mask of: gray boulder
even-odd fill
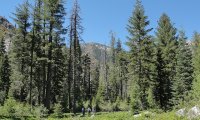
[[[142,116],[142,114],[138,114],[134,115],[134,118],[137,118]]]
[[[176,112],[177,117],[178,116],[181,117],[185,116],[186,112],[186,109],[184,108],[179,110]]]
[[[187,114],[189,120],[194,119],[200,117],[200,108],[197,106],[195,106],[189,110]]]

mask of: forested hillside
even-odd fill
[[[111,31],[109,45],[105,45],[98,43],[84,43],[82,39],[83,27],[81,23],[82,17],[80,14],[81,9],[77,0],[74,0],[73,8],[70,13],[66,13],[66,4],[64,0],[35,0],[34,3],[26,1],[22,4],[16,7],[12,17],[16,25],[15,27],[8,22],[5,18],[0,17],[0,110],[0,118],[10,118],[10,119],[27,117],[40,118],[49,116],[58,117],[66,117],[68,112],[75,115],[89,108],[94,112],[129,111],[133,114],[143,111],[165,112],[175,110],[180,108],[199,104],[200,88],[200,33],[195,32],[192,40],[188,40],[184,30],[178,30],[174,25],[169,16],[165,13],[161,15],[156,29],[152,29],[144,8],[140,0],[137,0],[126,26],[128,32],[126,45],[129,49],[124,49],[121,40]],[[70,23],[66,25],[66,18],[69,18]],[[155,36],[149,33],[155,30]]]

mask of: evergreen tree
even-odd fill
[[[91,93],[93,97],[95,97],[97,93],[99,87],[100,73],[100,63],[98,63],[98,66],[97,64],[95,68],[91,70],[91,83],[92,81],[91,86],[92,84],[91,89]]]
[[[104,57],[103,61],[104,59],[103,68],[103,72],[104,70],[103,74],[103,78],[101,79],[104,79],[105,88],[104,91],[105,89],[104,100],[109,100],[110,99],[109,96],[110,98],[109,89],[109,83],[108,74],[109,70],[108,59],[107,46],[105,46],[104,49],[104,56],[102,57]]]
[[[145,16],[144,8],[143,7],[140,0],[137,0],[135,8],[133,12],[132,17],[130,17],[128,26],[127,28],[130,35],[128,38],[129,38],[128,45],[130,49],[130,65],[131,71],[130,71],[132,75],[130,79],[132,80],[133,89],[132,93],[136,95],[132,95],[132,108],[137,109],[143,109],[141,110],[147,109],[149,105],[148,100],[148,92],[151,85],[152,77],[153,79],[153,75],[154,63],[153,65],[154,60],[153,41],[151,41],[151,36],[147,35],[152,29],[147,28],[148,24],[149,26],[149,21],[147,20],[147,16]]]
[[[121,42],[119,39],[116,44],[117,44],[116,47],[116,61],[117,69],[116,67],[117,71],[117,79],[119,90],[119,95],[117,96],[120,96],[121,100],[126,100],[127,98],[127,84],[128,80],[127,76],[128,72],[128,67],[127,69],[128,61],[126,59],[126,52],[122,50],[122,47]]]
[[[81,57],[81,49],[80,45],[81,35],[83,29],[81,25],[81,18],[79,14],[80,10],[80,8],[78,2],[75,0],[72,12],[70,19],[69,37],[70,37],[70,50],[69,56],[68,81],[69,86],[68,90],[69,96],[69,109],[73,111],[73,113],[76,113],[77,105],[77,104],[81,102],[80,99],[81,101],[80,95],[81,97],[80,88],[80,82],[82,81],[81,72],[82,74]]]
[[[157,81],[156,86],[157,84],[156,91],[156,100],[161,108],[165,110],[169,109],[170,108],[172,104],[170,101],[170,100],[172,97],[172,85],[174,81],[176,72],[175,70],[176,62],[176,53],[177,45],[176,30],[173,26],[171,22],[169,17],[165,14],[163,14],[160,19],[158,23],[158,26],[156,34],[157,36],[158,41],[157,44]]]
[[[54,50],[55,48],[57,52],[63,53],[62,52],[60,48],[61,48],[60,46],[62,42],[63,41],[59,41],[62,40],[60,35],[63,34],[65,29],[63,29],[64,17],[65,13],[64,4],[62,0],[45,0],[44,3],[47,9],[47,21],[49,25],[48,28],[48,53],[47,58],[48,56],[47,73],[46,88],[45,107],[48,107],[46,108],[50,109],[51,100],[55,98],[55,97],[56,96],[51,96],[52,91],[54,93],[53,95],[57,94],[56,93],[55,89],[52,89],[52,82],[55,86],[55,84],[59,84],[59,82],[53,79],[55,75],[59,75],[58,78],[60,81],[60,72],[60,71],[56,71],[57,72],[59,72],[59,73],[56,73],[52,71],[55,67],[56,70],[55,66],[57,67],[56,63],[53,63],[53,61],[57,62],[58,61],[59,63],[59,57],[57,60],[57,58],[58,56],[55,57],[56,59],[54,59]],[[56,54],[62,56],[62,54],[61,55],[58,53],[59,54]],[[55,102],[55,100],[52,101]]]
[[[55,24],[53,47],[52,56],[53,56],[52,60],[53,60],[52,70],[53,68],[52,79],[53,80],[52,83],[53,84],[52,93],[53,103],[57,103],[60,102],[63,88],[63,83],[66,77],[65,70],[65,60],[66,60],[63,52],[63,48],[67,45],[64,42],[64,38],[61,36],[66,34],[66,28],[62,25],[64,25],[65,19],[64,18],[66,14],[64,6],[64,1],[62,0],[60,0],[57,7],[55,17],[54,15],[56,23]],[[59,99],[56,99],[57,98]]]
[[[200,46],[199,41],[200,43],[200,37],[199,33],[195,32],[194,34],[192,43],[194,44],[192,44],[193,48],[193,58],[192,62],[193,60],[194,73],[193,78],[194,78],[192,86],[193,91],[192,94],[193,98],[194,96],[194,101],[197,102],[195,101],[199,101],[200,89],[199,90],[200,80],[200,66],[199,68],[200,64],[200,58],[199,60],[200,56]]]
[[[111,52],[110,50],[111,56],[110,54],[111,60],[108,65],[109,65],[109,85],[110,85],[109,89],[110,93],[110,97],[109,97],[111,101],[111,102],[115,102],[118,96],[119,92],[118,93],[119,89],[119,85],[117,79],[117,71],[116,56],[116,39],[114,33],[111,32]]]
[[[40,19],[41,19],[40,15],[41,11],[41,0],[37,0],[35,3],[35,5],[33,9],[33,12],[31,18],[32,16],[32,26],[30,34],[31,38],[30,45],[31,43],[30,48],[30,73],[29,90],[30,88],[29,93],[29,104],[33,105],[31,104],[33,103],[32,96],[33,98],[32,92],[33,90],[31,89],[35,88],[34,83],[36,82],[37,85],[38,85],[37,80],[33,81],[34,77],[34,74],[35,66],[38,66],[34,63],[36,63],[36,60],[38,56],[37,56],[38,54],[37,53],[41,52],[38,48],[39,44],[40,46],[41,41],[40,37],[41,31],[40,33],[41,29],[41,24]],[[36,79],[40,79],[39,75],[38,77],[37,75]],[[39,105],[40,103],[40,97],[38,101]],[[39,94],[40,94],[40,93],[39,88],[38,90]],[[38,68],[37,70],[39,70]],[[40,86],[38,86],[36,86],[38,87]],[[41,95],[37,95],[39,96]],[[36,100],[35,101],[36,103]]]
[[[91,81],[90,75],[91,73],[90,68],[91,70],[90,64],[91,66],[91,60],[89,56],[88,55],[88,54],[85,55],[81,58],[83,58],[82,61],[83,59],[83,64],[82,64],[83,66],[82,65],[83,70],[83,76],[82,87],[81,91],[83,92],[83,98],[86,102],[86,100],[90,100],[91,102],[91,96],[92,98],[91,93],[91,84],[92,86]]]
[[[105,73],[104,69],[105,69],[103,65],[102,67],[100,66],[99,80],[98,84],[98,88],[97,93],[95,97],[96,101],[96,104],[97,106],[101,103],[105,101],[107,96],[105,95],[107,95],[106,92],[106,88],[105,77]]]
[[[29,53],[31,45],[30,44],[30,38],[28,34],[29,34],[30,22],[29,23],[30,16],[29,5],[28,1],[25,1],[23,4],[16,8],[16,13],[14,13],[15,17],[14,20],[16,23],[17,24],[16,33],[12,41],[11,54],[11,59],[12,65],[11,63],[12,71],[13,71],[11,77],[13,82],[11,87],[13,96],[21,101],[25,101],[28,94],[29,88],[29,83],[28,79],[29,75],[30,54]]]
[[[185,37],[185,33],[182,31],[181,30],[178,42],[177,57],[176,75],[175,80],[173,84],[173,99],[174,105],[177,105],[184,101],[186,96],[188,96],[188,95],[190,91],[192,86],[193,76],[192,77],[193,73],[192,58],[192,53],[190,48],[186,41],[188,39]]]
[[[3,37],[0,42],[0,92],[1,96],[0,100],[0,104],[4,103],[4,100],[8,97],[8,93],[10,85],[10,76],[11,72],[9,63],[8,56],[5,50],[5,43]]]
[[[68,95],[69,97],[68,89],[69,85],[68,87],[68,64],[69,64],[71,63],[68,63],[69,59],[69,51],[67,47],[65,46],[63,46],[62,50],[62,54],[64,58],[65,59],[61,62],[63,62],[63,66],[60,68],[62,68],[62,72],[64,73],[62,86],[61,97],[61,103],[63,110],[63,112],[67,112],[69,110],[68,107]]]
[[[44,103],[44,96],[42,92],[43,90],[43,86],[45,86],[44,82],[42,81],[47,80],[42,78],[47,75],[43,72],[45,71],[43,68],[44,59],[42,59],[43,55],[43,43],[44,45],[42,38],[42,18],[43,12],[42,8],[44,5],[43,1],[41,0],[37,0],[33,9],[32,20],[31,40],[32,47],[31,48],[31,70],[32,68],[30,75],[30,82],[32,85],[33,91],[37,91],[38,92],[34,93],[34,97],[33,95],[31,96],[30,94],[30,101],[32,96],[33,97],[36,99],[32,101],[32,102],[36,103],[40,105],[40,104]],[[32,75],[32,79],[31,81],[31,77]],[[32,84],[31,82],[32,80]],[[31,90],[30,91],[31,93]]]

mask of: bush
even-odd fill
[[[105,112],[118,111],[129,111],[131,108],[129,104],[125,101],[121,101],[119,98],[115,101],[117,102],[111,103],[110,101],[106,101],[99,103],[99,106],[97,106],[101,109],[99,110]]]
[[[101,111],[105,112],[109,112],[113,111],[113,107],[111,102],[110,101],[108,102],[104,102],[100,103],[100,105],[99,106]]]
[[[122,111],[129,111],[131,109],[127,102],[125,101],[120,101],[119,104],[119,110]]]
[[[30,111],[30,107],[27,105],[19,103],[13,99],[11,98],[10,98],[5,101],[4,106],[1,107],[0,112],[0,116],[2,117],[11,118],[15,119],[13,118],[16,118],[31,117],[32,116],[30,112],[28,111]]]
[[[41,106],[35,107],[34,110],[34,117],[35,115],[37,119],[43,118],[48,116],[48,111],[42,104]]]
[[[62,110],[63,112],[62,105],[60,103],[56,103],[58,104],[55,104],[54,109],[53,117],[60,118],[64,117],[63,116],[63,114]]]
[[[5,101],[4,106],[1,106],[0,109],[0,118],[4,118],[19,119],[27,118],[31,119],[35,118],[40,119],[38,118],[45,117],[47,114],[47,110],[43,106],[37,107],[33,107],[31,110],[31,106],[27,104],[23,104],[18,102],[12,98],[10,98]]]
[[[90,101],[89,100],[84,102],[83,103],[84,108],[86,108],[90,107]]]

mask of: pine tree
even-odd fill
[[[60,0],[57,7],[55,16],[54,16],[56,21],[55,26],[55,32],[53,46],[53,50],[52,54],[53,58],[52,58],[54,62],[53,63],[52,67],[53,71],[52,76],[53,81],[52,82],[53,86],[52,93],[53,103],[57,103],[60,102],[61,98],[60,97],[62,93],[64,79],[66,78],[65,69],[66,66],[64,66],[65,60],[66,60],[62,49],[67,45],[64,42],[64,38],[61,36],[66,34],[66,28],[62,25],[64,25],[65,19],[64,18],[66,14],[64,6],[64,1],[62,0]],[[58,98],[60,99],[55,99]]]
[[[68,107],[68,95],[69,97],[68,89],[69,85],[68,84],[68,68],[69,70],[68,66],[69,62],[68,64],[69,58],[69,51],[67,47],[68,46],[63,46],[62,50],[62,54],[64,58],[65,59],[61,62],[63,62],[62,71],[64,73],[62,86],[61,97],[61,103],[63,110],[63,112],[67,112],[69,110]]]
[[[45,79],[43,80],[44,77],[42,77],[47,75],[45,74],[44,73],[43,68],[43,64],[44,60],[42,59],[43,55],[43,49],[42,49],[44,42],[43,44],[42,37],[42,18],[43,12],[42,8],[44,4],[42,0],[37,0],[33,9],[32,18],[31,42],[32,46],[31,53],[31,67],[32,71],[30,74],[30,84],[32,84],[32,86],[33,91],[37,91],[38,92],[33,94],[35,95],[33,96],[30,95],[30,100],[31,102],[31,97],[35,97],[35,103],[37,100],[37,104],[41,104],[45,102],[43,101],[42,103],[42,101],[44,98],[42,92],[44,84],[43,85]],[[31,77],[32,75],[32,79],[31,81]],[[31,82],[32,80],[32,83]],[[31,90],[30,91],[31,93]]]
[[[133,89],[132,93],[136,95],[132,95],[132,108],[137,109],[141,109],[143,110],[148,108],[149,104],[147,99],[148,97],[148,91],[151,85],[151,83],[153,76],[152,72],[154,68],[154,63],[153,65],[154,59],[153,43],[151,40],[151,36],[147,34],[153,29],[146,28],[149,24],[149,21],[147,20],[147,16],[145,16],[145,12],[140,0],[137,0],[135,8],[133,12],[132,17],[130,17],[129,22],[127,29],[130,35],[128,38],[129,38],[129,40],[127,44],[129,46],[130,50],[130,71],[132,75],[130,79],[132,80]]]
[[[200,89],[199,90],[200,80],[200,58],[199,60],[200,56],[200,37],[199,33],[195,32],[197,33],[194,33],[192,44],[193,48],[193,61],[192,59],[193,63],[194,71],[193,78],[194,78],[192,86],[193,91],[192,92],[192,96],[194,97],[194,101],[196,102],[199,101]]]
[[[158,41],[157,44],[157,81],[156,86],[157,84],[156,91],[156,100],[161,108],[165,110],[169,109],[170,108],[172,103],[171,104],[170,100],[172,97],[172,85],[174,81],[175,77],[175,73],[176,73],[175,69],[176,63],[176,53],[177,45],[176,30],[173,26],[171,22],[169,17],[165,14],[163,14],[160,18],[158,25],[157,31],[156,33]]]
[[[110,87],[109,89],[110,93],[110,97],[109,97],[111,101],[111,102],[115,102],[118,96],[119,92],[118,93],[119,89],[119,85],[117,79],[117,71],[116,56],[116,39],[114,33],[111,32],[111,52],[110,50],[111,56],[110,54],[111,60],[108,65],[109,65],[109,83]]]
[[[55,26],[55,21],[56,23],[55,18],[56,10],[58,6],[58,0],[48,0],[45,2],[49,9],[48,10],[48,11],[50,15],[48,19],[49,19],[49,29],[48,36],[49,34],[48,43],[48,58],[47,73],[46,89],[46,91],[45,104],[44,104],[47,109],[50,109],[51,99],[51,90],[52,84],[51,86],[52,78],[52,56],[53,42],[52,44],[53,40],[53,30]]]
[[[28,1],[25,1],[23,4],[16,8],[16,13],[14,13],[15,17],[14,20],[16,23],[17,24],[16,33],[12,41],[11,59],[12,65],[11,63],[13,73],[11,78],[12,78],[12,87],[12,94],[13,94],[15,98],[19,99],[21,101],[25,101],[28,94],[28,83],[29,71],[30,57],[29,53],[31,45],[30,44],[30,38],[29,34],[30,22],[29,23],[30,16],[29,5]],[[19,93],[15,91],[20,91],[19,94],[15,94],[15,93]]]
[[[117,44],[116,47],[116,56],[117,74],[117,76],[118,74],[117,79],[119,90],[119,95],[121,100],[126,100],[127,98],[127,84],[128,80],[127,76],[128,72],[128,67],[127,69],[128,61],[126,59],[126,53],[122,48],[121,42],[119,39],[116,44]]]
[[[5,50],[5,42],[3,38],[2,38],[0,42],[0,92],[1,96],[0,100],[0,104],[3,104],[5,99],[9,96],[8,95],[10,84],[11,80],[10,82],[10,76],[11,72],[9,63],[8,56]]]
[[[104,68],[105,70],[104,66],[101,67],[100,65],[99,77],[98,88],[96,96],[95,97],[97,107],[98,105],[106,100],[109,100],[105,98],[107,97],[106,94],[107,96],[106,91],[105,74],[105,72]]]
[[[62,0],[45,0],[44,3],[46,7],[47,15],[47,21],[49,25],[48,28],[48,53],[47,58],[48,56],[47,73],[46,88],[45,107],[48,107],[46,108],[50,109],[51,100],[55,98],[55,96],[50,96],[53,91],[54,95],[56,94],[56,92],[51,90],[55,90],[56,89],[52,89],[52,82],[55,86],[55,84],[59,84],[59,82],[55,80],[54,82],[53,78],[55,75],[59,75],[60,74],[56,73],[53,74],[54,65],[56,66],[58,66],[53,63],[54,60],[55,62],[59,61],[59,59],[57,60],[57,57],[55,57],[56,59],[54,59],[54,48],[55,49],[59,51],[56,51],[62,53],[60,49],[61,48],[60,46],[62,42],[61,40],[62,40],[60,35],[64,33],[65,29],[63,29],[64,17],[65,13],[64,4]],[[61,71],[57,71],[55,72],[59,72]],[[60,77],[60,76],[56,76],[59,77],[58,80]],[[57,69],[56,67],[55,69]],[[62,57],[62,54],[61,55]],[[55,103],[55,100],[54,101]]]
[[[104,79],[105,88],[104,91],[105,89],[104,100],[109,100],[110,98],[109,99],[110,96],[109,91],[109,87],[108,72],[109,70],[108,59],[107,46],[104,46],[104,56],[102,57],[104,57],[103,61],[104,59],[103,68],[103,72],[104,70],[103,74],[103,78],[101,79]],[[102,87],[103,89],[103,86]]]
[[[30,48],[30,72],[29,79],[30,77],[29,86],[29,104],[32,105],[32,96],[33,98],[32,93],[33,90],[31,90],[35,87],[33,83],[34,82],[38,81],[33,81],[34,70],[35,66],[38,66],[36,65],[35,65],[37,57],[38,56],[33,55],[36,53],[36,55],[38,55],[39,51],[38,46],[41,41],[40,37],[41,31],[40,33],[41,27],[40,19],[41,19],[40,15],[41,9],[40,10],[41,5],[41,1],[39,0],[35,2],[35,5],[33,9],[32,17],[33,21],[32,19],[32,24],[31,29],[32,29],[30,33],[31,38],[30,45],[31,43]],[[38,76],[36,79],[40,79]],[[39,93],[40,95],[40,91],[38,91]],[[37,49],[36,47],[37,45]],[[39,87],[38,85],[37,87]],[[41,100],[37,100],[39,101]],[[37,102],[39,103],[41,102]]]
[[[82,81],[81,72],[82,74],[81,57],[81,49],[80,45],[81,35],[83,29],[81,25],[81,18],[79,14],[80,10],[80,8],[78,2],[75,0],[72,12],[70,19],[69,37],[70,39],[70,50],[69,56],[68,81],[69,86],[68,90],[69,94],[69,109],[73,111],[73,113],[76,113],[77,106],[76,105],[81,102],[80,99],[81,101],[80,95],[81,97],[80,90],[80,82]]]
[[[92,98],[91,93],[91,84],[92,86],[90,76],[91,73],[90,68],[91,70],[90,64],[91,66],[91,60],[88,54],[87,54],[82,57],[83,65],[82,63],[83,67],[82,65],[83,70],[83,74],[82,87],[81,91],[83,91],[83,100],[90,100],[91,102],[91,96]]]
[[[3,62],[1,68],[1,75],[2,85],[1,83],[2,89],[5,93],[5,98],[9,97],[8,96],[8,94],[10,86],[10,81],[11,83],[10,76],[11,72],[10,68],[9,59],[7,54],[5,54]]]
[[[91,89],[91,93],[93,97],[95,97],[97,93],[99,85],[100,75],[100,63],[98,63],[95,68],[91,70],[91,81],[92,79],[91,83],[92,81],[91,85],[92,85]]]
[[[185,101],[185,97],[188,96],[188,95],[190,91],[192,86],[193,76],[192,56],[192,53],[190,47],[187,43],[186,40],[188,39],[185,37],[185,33],[182,31],[180,31],[180,34],[178,42],[177,57],[176,75],[175,80],[173,84],[173,99],[174,105],[178,105],[181,102]]]

